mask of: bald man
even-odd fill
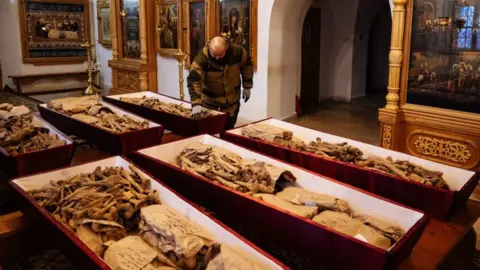
[[[221,37],[214,37],[194,59],[190,73],[187,79],[187,83],[192,103],[192,117],[197,120],[205,108],[217,110],[226,113],[228,117],[227,123],[224,129],[232,129],[235,125],[240,107],[240,100],[241,95],[246,103],[250,97],[251,91],[253,84],[253,73],[252,62],[245,49],[241,46],[233,43],[229,45],[225,38]],[[243,85],[243,92],[240,90]]]

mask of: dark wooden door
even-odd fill
[[[384,95],[389,91],[387,91],[389,71],[389,59],[390,45],[392,21],[390,7],[389,3],[386,3],[378,12],[375,16],[369,33],[368,53],[366,93],[367,97],[375,95]]]
[[[301,111],[305,112],[313,108],[319,103],[319,98],[320,54],[321,19],[321,8],[310,8],[307,14],[303,25],[302,38],[302,54],[301,87],[300,101]]]

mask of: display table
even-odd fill
[[[469,241],[472,236],[471,231],[473,223],[480,217],[480,202],[470,201],[454,215],[449,222],[445,222],[431,219],[420,239],[410,255],[402,264],[400,269],[404,270],[411,269],[434,269],[439,266],[447,260],[453,263],[468,260],[462,257],[462,260],[456,258],[466,252],[455,252],[458,248],[463,247],[462,243]],[[17,258],[26,254],[19,247],[25,248],[30,245],[35,245],[37,249],[47,247],[48,243],[41,240],[37,242],[33,241],[32,236],[41,237],[38,233],[38,227],[31,227],[24,223],[20,212],[16,212],[11,214],[0,216],[0,255],[0,262],[6,258],[10,259]],[[83,163],[108,157],[112,155],[97,149],[90,149],[78,147],[76,151],[72,164],[77,165]],[[265,250],[291,267],[295,267],[295,262],[300,261],[296,258],[290,258],[289,253],[280,252],[276,250]],[[161,143],[167,143],[181,139],[181,137],[172,133],[165,133]],[[2,247],[8,247],[4,254]],[[465,268],[458,268],[454,267],[453,269],[467,269]],[[248,239],[249,235],[243,235]],[[259,243],[259,247],[265,247]],[[279,253],[285,257],[281,257]]]

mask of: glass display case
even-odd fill
[[[388,93],[386,97],[386,107],[379,110],[381,146],[442,163],[468,169],[479,169],[480,163],[480,92],[480,0],[395,0],[393,10]]]
[[[109,61],[109,65],[112,69],[112,87],[109,94],[116,94],[145,91],[156,91],[157,87],[155,44],[154,35],[155,37],[154,12],[154,8],[146,8],[154,5],[154,0],[111,0],[111,9],[112,49],[113,59]]]
[[[475,113],[480,113],[480,36],[480,0],[460,1],[451,1],[415,0],[414,4],[411,37],[411,45],[408,78],[407,103]]]
[[[139,6],[139,0],[121,0],[121,11],[122,21],[121,19],[122,45],[123,57],[128,58],[140,59],[140,29]]]

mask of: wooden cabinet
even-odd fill
[[[111,94],[138,92],[147,90],[156,92],[157,88],[157,74],[155,48],[154,0],[111,0],[111,9],[112,49],[113,59],[109,61],[109,65],[112,69],[112,85]]]
[[[479,168],[480,161],[480,0],[459,1],[447,0],[394,0],[392,37],[391,41],[389,81],[386,107],[379,110],[379,119],[381,123],[381,145],[386,148],[397,150],[442,163],[468,169]]]

